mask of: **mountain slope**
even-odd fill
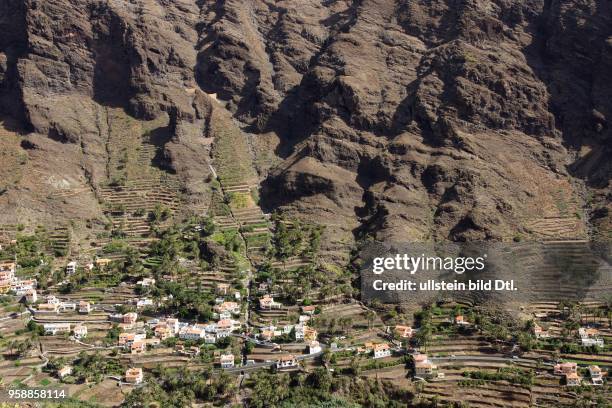
[[[0,29],[9,34],[0,40],[0,99],[3,113],[20,133],[22,151],[39,171],[49,175],[72,174],[76,186],[92,193],[106,176],[104,109],[119,106],[141,121],[168,115],[168,137],[159,141],[163,154],[158,165],[177,174],[194,209],[207,201],[214,109],[228,109],[243,127],[262,181],[262,204],[269,210],[280,208],[325,225],[327,249],[335,253],[363,237],[456,240],[540,238],[550,233],[550,221],[566,226],[565,238],[581,238],[588,234],[610,238],[611,131],[607,120],[612,114],[612,17],[609,1],[415,1],[393,0],[313,1],[224,1],[150,0],[124,1],[9,0],[0,5]],[[25,206],[29,223],[59,213],[67,218],[99,216],[100,211],[86,202],[67,203],[31,198],[41,193],[22,180],[12,183],[0,197],[6,220],[22,217]],[[59,157],[58,163],[42,161],[48,156]]]

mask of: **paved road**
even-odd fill
[[[261,368],[269,368],[275,365],[277,363],[276,362],[267,362],[255,363],[247,365],[241,367],[237,367],[226,369],[224,370],[228,372],[233,372],[250,371]],[[298,355],[294,357],[299,361],[313,359],[317,358],[323,354],[323,352],[319,352],[319,353]],[[279,353],[279,355],[283,355],[288,353]]]
[[[430,357],[430,360],[435,361],[447,362],[460,361],[473,361],[496,362],[506,363],[510,362],[521,363],[525,363],[532,364],[538,362],[531,359],[515,358],[499,356],[476,356],[458,355],[454,357],[447,356],[443,357]],[[542,362],[543,365],[554,366],[554,364],[547,362]]]
[[[12,312],[10,315],[3,317],[0,318],[0,322],[3,321],[17,319],[22,316],[26,314],[30,314],[30,311],[28,310],[25,311],[20,313],[16,312],[16,313],[14,316]]]

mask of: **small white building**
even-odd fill
[[[587,347],[595,346],[598,347],[604,347],[604,342],[603,338],[596,337],[594,338],[589,337],[587,338],[582,338],[581,341],[582,346]]]
[[[59,311],[63,312],[72,311],[76,311],[77,306],[75,303],[71,302],[61,302],[59,305]]]
[[[592,384],[598,386],[603,385],[602,371],[600,367],[596,365],[592,365],[588,367],[590,376],[591,378]]]
[[[72,261],[68,263],[66,267],[66,272],[68,275],[72,275],[76,273],[77,267],[77,263],[76,261]]]
[[[376,344],[373,349],[373,354],[374,352],[373,358],[377,359],[387,357],[391,355],[391,351],[389,345],[385,343],[381,343],[383,344]]]
[[[85,301],[80,301],[79,304],[79,313],[82,313],[87,314],[91,312],[91,305],[89,302]]]
[[[233,354],[224,354],[220,356],[220,364],[223,369],[232,368],[236,365],[234,361],[235,359]]]
[[[136,283],[136,284],[144,287],[147,287],[154,286],[156,282],[156,280],[152,278],[144,278]]]
[[[45,335],[55,335],[63,333],[69,333],[71,329],[71,327],[70,323],[49,323],[43,325]]]
[[[76,339],[82,339],[87,337],[88,331],[87,327],[84,325],[76,325],[73,330],[73,334]]]
[[[319,342],[315,340],[309,343],[309,354],[316,354],[321,352],[322,350],[322,349]]]
[[[276,309],[281,308],[282,305],[274,300],[274,298],[268,295],[266,295],[259,299],[259,303],[260,309],[264,310],[268,310],[278,308]]]
[[[72,366],[67,365],[65,366],[64,366],[57,371],[57,374],[60,379],[62,379],[72,374],[73,370]]]
[[[179,338],[186,340],[199,340],[203,338],[204,338],[205,332],[202,328],[191,326],[189,327],[183,328],[179,333]]]
[[[295,336],[296,340],[303,340],[304,338],[305,328],[306,326],[302,324],[299,324],[294,326]]]
[[[35,289],[31,289],[25,293],[25,301],[28,303],[33,303],[37,302],[38,298],[37,293]]]
[[[296,358],[292,355],[282,355],[277,359],[276,364],[276,368],[281,369],[285,369],[294,368],[298,366],[298,363]]]
[[[143,379],[143,372],[142,368],[131,368],[126,371],[125,377],[125,381],[132,384],[138,384],[142,383]]]
[[[45,299],[47,304],[55,304],[59,305],[60,304],[60,300],[56,297],[52,295],[49,295],[45,297]]]
[[[137,309],[139,309],[150,306],[153,306],[153,300],[148,298],[137,299],[136,305]]]

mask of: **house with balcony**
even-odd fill
[[[223,369],[233,368],[235,365],[235,359],[233,354],[224,354],[220,356],[220,364]]]
[[[142,368],[131,368],[126,371],[125,377],[125,381],[128,383],[135,384],[139,384],[143,382],[143,372]]]

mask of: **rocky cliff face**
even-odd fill
[[[612,115],[612,7],[607,0],[567,1],[337,0],[227,1],[147,0],[121,1],[7,0],[0,7],[0,50],[0,85],[3,112],[19,121],[22,131],[52,139],[36,146],[52,143],[57,154],[76,150],[85,158],[74,164],[74,174],[95,179],[103,170],[100,108],[119,105],[137,118],[151,119],[165,113],[171,117],[173,137],[165,147],[169,164],[190,184],[192,194],[205,194],[206,156],[199,143],[206,132],[212,102],[204,93],[216,94],[244,127],[253,145],[273,149],[278,159],[261,166],[263,204],[270,209],[281,208],[327,225],[329,249],[345,247],[355,239],[371,235],[379,238],[471,240],[547,236],[550,222],[568,226],[563,233],[580,237],[589,232],[610,236],[610,185],[612,144],[608,120]]]

